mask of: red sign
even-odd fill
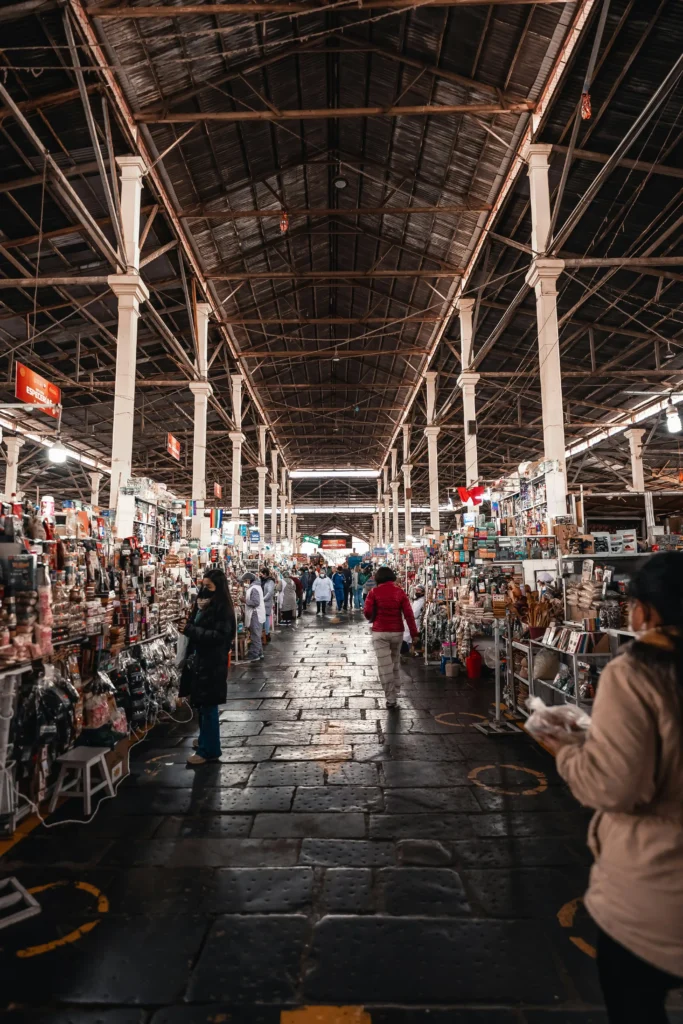
[[[320,546],[322,550],[340,550],[351,549],[352,545],[352,539],[350,535],[322,535]]]
[[[59,412],[57,408],[61,403],[61,390],[55,385],[50,383],[45,379],[21,363],[16,362],[16,375],[15,396],[19,400],[32,405],[51,405],[55,408],[44,408],[44,412],[55,419],[59,419]]]
[[[214,488],[214,497],[218,498],[222,498],[222,486],[214,481],[213,490]]]
[[[180,460],[180,452],[181,448],[179,440],[174,437],[171,433],[167,433],[167,452],[178,461]]]

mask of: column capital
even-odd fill
[[[640,441],[645,433],[646,433],[646,429],[641,427],[634,427],[636,426],[627,428],[624,432],[625,436],[629,438],[629,440],[632,436],[635,441]]]
[[[424,429],[424,433],[428,440],[433,437],[433,438],[437,438],[440,433],[441,428],[438,426],[429,426]]]
[[[408,474],[412,471],[413,465],[409,462],[403,463],[401,468],[404,475]]]
[[[435,381],[438,375],[437,371],[430,371],[432,370],[424,372],[424,378],[426,381],[430,380]]]
[[[213,308],[211,304],[207,302],[200,302],[196,304],[197,316],[200,317],[204,317],[208,319],[212,312]]]
[[[529,166],[547,166],[554,147],[550,144],[538,143],[529,144],[527,159]]]
[[[8,449],[13,448],[18,451],[18,449],[26,443],[25,439],[18,435],[14,435],[3,438]]]
[[[213,388],[207,381],[191,381],[188,386],[194,396],[203,395],[209,398],[213,393]]]
[[[128,297],[133,299],[139,303],[149,299],[149,291],[139,275],[140,274],[117,274],[113,275],[109,275],[107,279],[109,287],[119,299]]]
[[[400,486],[400,482],[399,480],[395,480],[390,483],[391,488],[395,495],[397,495]]]
[[[556,281],[564,269],[564,261],[560,259],[541,258],[537,258],[533,260],[525,279],[527,284],[531,287],[535,289],[540,286],[542,294],[556,294]]]
[[[480,379],[480,374],[476,372],[464,370],[461,373],[457,379],[457,385],[462,389],[469,387],[476,387],[476,385]]]
[[[259,476],[265,478],[268,472],[268,467],[265,465],[260,465],[256,467]]]
[[[476,300],[473,298],[461,298],[457,300],[456,307],[459,313],[471,313],[475,305]]]
[[[235,447],[242,444],[246,439],[244,434],[240,431],[230,431],[228,435],[232,443]]]
[[[243,375],[239,373],[231,374],[230,377],[233,385],[241,385],[245,379]]]
[[[130,155],[118,156],[115,159],[117,164],[121,171],[121,177],[130,178],[134,178],[141,177],[147,173],[147,166],[144,160],[139,156],[131,154]]]

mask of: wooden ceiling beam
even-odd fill
[[[309,15],[317,12],[307,2],[287,2],[221,3],[188,4],[169,7],[164,5],[150,6],[114,6],[107,8],[93,7],[86,12],[93,18],[110,20],[131,19],[141,20],[153,18],[167,19],[191,16],[215,17],[224,14],[244,14],[250,16],[257,14]],[[563,3],[567,0],[364,0],[360,6],[362,10],[404,10],[409,11],[422,7],[491,6],[545,5]],[[354,11],[359,7],[348,4],[348,9]],[[342,5],[337,5],[338,10],[344,9]]]
[[[398,317],[367,317],[347,318],[343,317],[311,318],[291,316],[260,318],[233,318],[216,321],[221,324],[237,326],[297,324],[306,325],[354,325],[387,324],[432,323],[440,322],[442,318],[437,316],[431,316],[422,317],[409,315],[404,318]]]
[[[165,124],[269,122],[341,119],[373,117],[442,116],[464,115],[487,116],[511,113],[527,113],[535,108],[532,101],[523,100],[515,102],[455,104],[423,104],[400,106],[339,107],[321,108],[214,111],[167,113],[142,113],[133,115],[138,123],[153,124]]]
[[[306,280],[342,281],[354,278],[414,279],[415,278],[435,280],[461,277],[463,272],[462,268],[447,270],[397,269],[384,268],[372,270],[330,270],[296,271],[260,271],[220,273],[207,274],[207,280],[231,282],[236,281]]]
[[[241,209],[220,211],[202,210],[196,211],[189,209],[180,211],[179,216],[186,220],[202,220],[220,222],[245,219],[280,218],[286,212],[290,220],[295,217],[346,217],[369,216],[460,215],[471,213],[488,212],[492,205],[484,202],[443,206],[390,206],[359,208],[303,208],[287,209],[283,208]]]
[[[679,178],[683,178],[683,168],[674,167],[645,161],[622,158],[617,162],[617,166],[647,173]],[[580,149],[573,149],[573,156],[574,160],[583,160],[605,164],[612,157],[608,154]],[[553,152],[565,155],[568,151],[568,147],[553,144]]]

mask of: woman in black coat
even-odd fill
[[[235,614],[225,574],[221,569],[210,569],[205,572],[194,606],[183,629],[189,643],[179,691],[180,696],[187,698],[192,706],[197,708],[200,728],[195,754],[188,758],[188,765],[199,765],[218,760],[221,755],[218,706],[227,700],[228,657],[236,631]]]

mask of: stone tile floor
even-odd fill
[[[341,1022],[364,1024],[580,1024],[605,1024],[591,950],[592,927],[578,900],[586,885],[589,861],[584,842],[587,818],[556,775],[553,760],[525,736],[489,740],[473,728],[491,708],[491,684],[471,687],[412,660],[405,666],[400,711],[386,711],[366,625],[355,614],[336,625],[307,614],[295,627],[279,632],[259,666],[238,666],[231,675],[228,702],[221,714],[223,763],[192,770],[185,765],[195,730],[192,724],[159,725],[134,751],[131,775],[89,825],[66,824],[51,831],[39,827],[4,855],[0,867],[38,891],[42,915],[0,934],[0,1019],[5,1024],[290,1024]],[[78,804],[67,801],[52,821],[73,816]]]

